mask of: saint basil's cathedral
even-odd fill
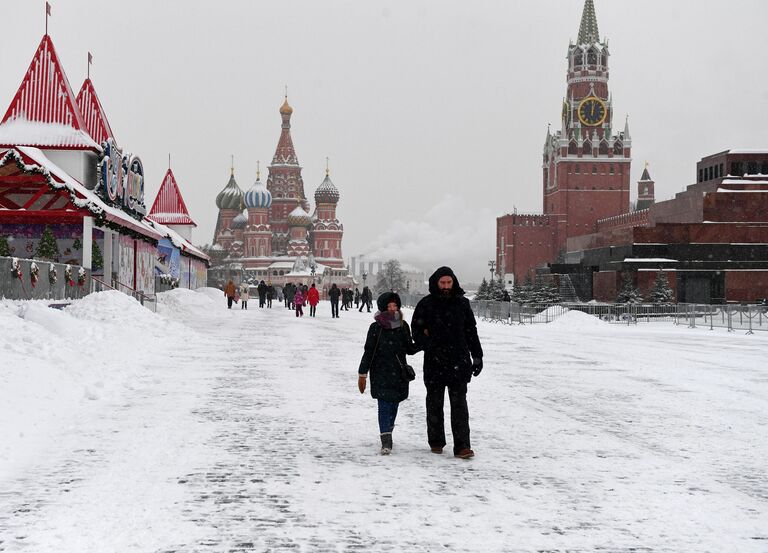
[[[236,181],[233,168],[228,182],[215,199],[219,211],[210,252],[214,280],[265,280],[280,285],[290,282],[308,284],[316,280],[322,291],[329,288],[332,282],[343,288],[354,285],[342,258],[343,227],[335,213],[341,195],[326,170],[325,178],[314,192],[315,208],[310,216],[310,205],[305,195],[301,170],[291,137],[291,118],[293,111],[286,98],[279,111],[282,121],[281,133],[273,159],[269,167],[266,184],[261,181],[259,172],[253,185],[244,193]]]

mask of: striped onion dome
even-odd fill
[[[241,212],[233,218],[231,225],[231,229],[244,229],[247,224],[248,220],[244,213]]]
[[[267,189],[266,185],[261,182],[259,176],[252,187],[244,194],[244,203],[247,208],[254,208],[258,209],[263,208],[269,208],[272,203],[272,197],[271,192]]]
[[[300,205],[296,205],[298,206],[288,215],[287,222],[289,227],[310,227],[312,223],[310,216]]]
[[[314,195],[316,203],[330,203],[334,204],[338,203],[340,196],[339,191],[332,182],[327,172],[325,178],[316,190]]]
[[[216,204],[219,209],[231,209],[240,210],[241,208],[243,197],[243,193],[236,182],[233,171],[226,187],[216,196]]]

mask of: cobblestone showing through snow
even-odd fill
[[[0,551],[140,551],[170,553],[267,551],[324,552],[387,551],[611,552],[768,551],[768,443],[768,399],[767,338],[661,326],[572,328],[479,326],[486,355],[484,373],[470,384],[469,403],[476,459],[467,461],[431,454],[425,442],[424,389],[418,378],[400,409],[391,457],[379,456],[375,401],[357,392],[355,375],[370,314],[342,310],[340,319],[330,319],[328,303],[320,303],[318,319],[298,319],[276,303],[274,309],[177,309],[170,313],[189,324],[188,340],[148,365],[119,400],[83,414],[33,466],[0,483]],[[411,362],[420,371],[421,355]]]

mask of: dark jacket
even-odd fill
[[[261,281],[257,287],[257,291],[260,298],[262,299],[266,297],[267,289],[267,285],[263,282],[265,281]]]
[[[331,301],[338,301],[341,291],[339,288],[334,285],[333,285],[329,291],[329,297]]]
[[[412,340],[410,330],[407,324],[403,319],[401,326],[393,329],[385,328],[377,322],[371,324],[368,331],[363,354],[358,371],[359,375],[370,373],[370,391],[373,398],[394,402],[400,402],[408,397],[409,389],[409,381],[403,377],[403,366],[407,363],[405,354],[414,354],[418,351]]]
[[[413,337],[419,349],[424,349],[424,376],[425,384],[450,384],[470,381],[472,370],[472,359],[482,358],[483,353],[477,332],[476,321],[468,300],[464,297],[464,293],[451,269],[447,267],[440,267],[429,279],[429,294],[420,300],[415,309],[412,319]],[[439,292],[437,281],[444,276],[451,276],[453,280],[453,287],[448,297],[442,297]]]

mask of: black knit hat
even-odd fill
[[[401,300],[398,294],[393,292],[383,292],[377,300],[377,306],[380,312],[384,312],[387,310],[388,304],[394,301],[399,309],[401,308]]]

